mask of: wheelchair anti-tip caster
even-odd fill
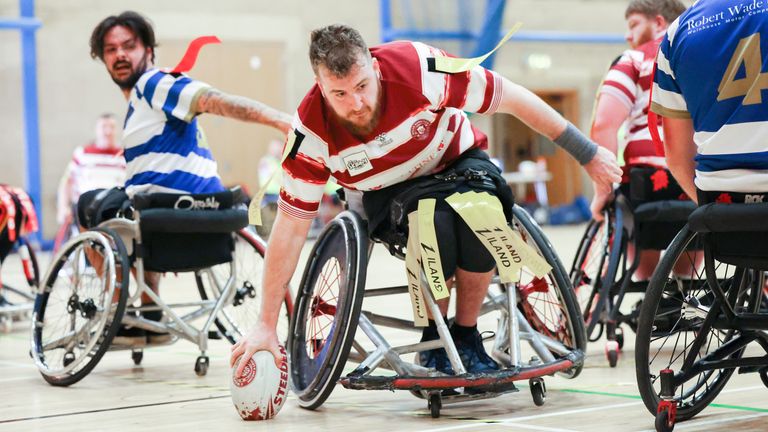
[[[616,336],[615,334],[616,339],[615,339],[618,344],[619,351],[620,350],[622,350],[624,346],[624,332],[622,327],[617,327],[616,330]]]
[[[141,364],[143,357],[143,350],[139,349],[133,349],[131,355],[134,365],[138,366]]]
[[[440,418],[440,413],[442,406],[442,402],[440,393],[433,393],[429,395],[428,402],[428,406],[432,418]]]
[[[610,341],[610,340],[606,342],[605,349],[605,354],[608,361],[610,367],[612,368],[616,367],[618,359],[620,348],[618,341]]]
[[[209,364],[209,356],[199,356],[196,361],[194,369],[197,376],[206,376]]]
[[[546,392],[547,394],[545,383],[543,379],[539,377],[529,380],[529,384],[532,397],[535,405],[538,406],[543,406],[546,401]]]
[[[665,369],[660,372],[661,393],[660,391],[660,399],[655,420],[655,429],[659,432],[672,432],[675,424],[677,407],[677,402],[674,398],[675,392],[673,381],[674,373],[671,369]]]

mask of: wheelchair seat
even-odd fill
[[[237,205],[244,202],[244,195],[239,187],[231,190],[209,194],[171,194],[167,193],[137,194],[133,199],[133,208],[138,211],[138,219],[141,232],[141,248],[139,248],[146,269],[163,272],[171,271],[175,272],[192,271],[202,268],[229,262],[234,248],[232,233],[248,225],[247,209]]]
[[[698,208],[690,215],[688,223],[691,230],[700,233],[708,234],[714,256],[720,261],[730,264],[768,270],[768,223],[768,203],[740,204],[727,204],[709,203]]]

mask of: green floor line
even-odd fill
[[[639,395],[594,391],[574,389],[552,389],[554,390],[569,393],[588,394],[593,395],[615,397],[640,400],[642,399]],[[744,411],[768,413],[768,409],[744,406],[713,403],[709,405],[711,407]]]

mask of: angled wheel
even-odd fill
[[[35,301],[32,331],[32,356],[44,379],[52,385],[67,386],[76,383],[87,375],[99,361],[109,346],[120,324],[127,298],[130,264],[124,245],[117,234],[110,230],[97,228],[81,234],[67,243],[54,258]]]
[[[586,350],[586,339],[583,320],[573,289],[566,272],[554,249],[539,227],[522,207],[514,206],[512,228],[549,263],[552,268],[544,278],[537,277],[524,268],[517,287],[519,294],[519,306],[533,328],[542,334],[558,341],[572,349]],[[581,367],[569,370],[566,377],[573,378],[580,373]]]
[[[660,401],[661,385],[659,374],[662,369],[671,369],[676,375],[684,372],[690,375],[681,383],[676,383],[675,396],[677,403],[676,420],[689,419],[705,408],[720,392],[734,371],[730,368],[699,370],[694,368],[702,358],[712,354],[742,333],[725,325],[714,325],[721,315],[720,302],[716,301],[702,265],[697,265],[692,246],[696,245],[699,235],[690,231],[685,226],[675,238],[657,267],[650,282],[641,307],[635,348],[636,368],[639,391],[648,410],[655,416]],[[757,273],[715,261],[718,283],[727,294],[729,302],[735,310],[756,311],[760,306],[762,286],[755,282]],[[743,354],[743,349],[727,350],[725,358],[730,360],[737,359]],[[684,264],[689,270],[683,275],[674,275],[673,268],[677,263],[679,271]]]
[[[2,263],[2,267],[5,271],[2,280],[2,286],[0,290],[0,294],[11,304],[16,305],[33,301],[35,297],[40,278],[38,263],[35,250],[26,237],[20,236],[17,242],[17,253],[9,257]],[[7,277],[10,273],[11,277]]]
[[[602,334],[603,325],[598,325],[599,313],[594,313],[601,287],[603,276],[606,270],[611,226],[607,221],[611,219],[607,218],[603,221],[590,221],[581,240],[570,271],[570,277],[586,326],[592,326],[593,330],[588,336],[590,341],[597,341]],[[599,331],[593,331],[597,327]],[[594,324],[590,323],[594,320]]]
[[[299,287],[295,303],[295,311],[292,317],[288,343],[292,389],[303,408],[314,409],[322,405],[332,391],[344,367],[353,342],[361,309],[365,284],[367,252],[367,234],[358,216],[346,210],[330,222],[318,238],[313,248]]]
[[[238,340],[251,328],[255,326],[261,306],[261,287],[263,275],[266,245],[262,239],[250,229],[243,229],[233,234],[234,242],[233,261],[195,272],[195,277],[200,295],[203,300],[218,299],[222,294],[229,276],[235,271],[234,290],[222,309],[215,319],[214,323],[219,331],[230,343],[234,343]],[[293,300],[288,292],[281,308],[277,329],[277,334],[281,341],[287,341],[288,329]]]

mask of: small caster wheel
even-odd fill
[[[131,355],[132,359],[135,366],[139,366],[141,363],[143,359],[143,350],[139,349],[133,349]]]
[[[543,406],[546,401],[546,387],[543,378],[533,378],[529,382],[530,389],[535,406]]]
[[[430,413],[432,418],[439,418],[442,405],[441,399],[441,395],[438,393],[434,393],[429,396],[428,403],[428,408],[430,409]]]
[[[619,345],[617,341],[606,341],[605,353],[610,367],[612,368],[616,367],[618,359],[619,353]]]
[[[616,341],[618,345],[619,350],[622,350],[624,345],[624,333],[622,328],[618,327],[616,330]]]
[[[663,411],[658,412],[655,419],[655,428],[657,432],[672,432],[674,428],[674,424],[669,421],[669,411],[665,410],[661,410]]]
[[[63,366],[66,367],[70,365],[75,360],[75,356],[73,352],[69,351],[64,354],[62,362],[63,362]]]
[[[209,364],[209,358],[206,356],[199,356],[196,361],[194,369],[197,376],[206,376]]]

